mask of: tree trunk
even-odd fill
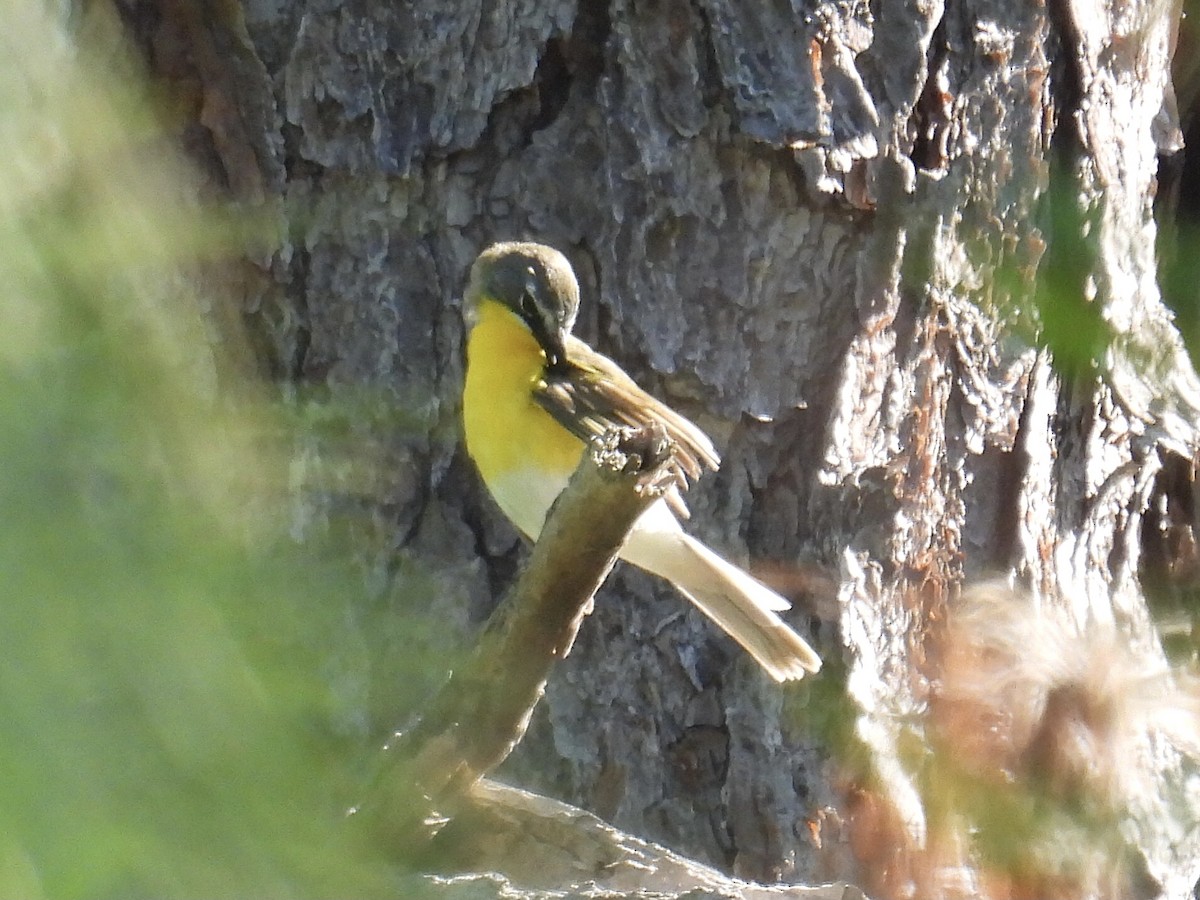
[[[596,812],[616,825],[749,879],[855,880],[882,896],[950,896],[974,850],[937,829],[925,790],[939,759],[914,750],[936,739],[927,712],[941,673],[937,639],[963,582],[1006,574],[1080,630],[1111,626],[1153,660],[1162,657],[1139,585],[1143,521],[1165,460],[1195,458],[1200,389],[1157,292],[1152,208],[1157,154],[1178,151],[1167,73],[1178,11],[1165,4],[1009,3],[764,3],[735,0],[513,4],[465,0],[245,2],[224,8],[148,0],[123,6],[154,67],[191,100],[195,124],[184,133],[214,182],[278,221],[287,238],[241,274],[254,362],[291,391],[317,385],[365,397],[345,423],[358,474],[297,501],[297,532],[346,518],[381,609],[351,609],[329,655],[348,731],[371,740],[403,721],[398,656],[469,641],[522,559],[521,541],[488,500],[458,440],[463,330],[459,300],[472,257],[492,240],[534,238],[561,248],[579,272],[585,302],[576,332],[712,434],[726,462],[690,492],[691,531],[748,565],[794,601],[791,623],[814,633],[828,665],[816,681],[780,689],[664,584],[618,567],[502,776]],[[1179,754],[1163,749],[1151,768],[1162,783],[1120,827],[1168,896],[1186,896],[1200,868],[1198,838],[1168,836],[1187,803]],[[425,607],[443,630],[424,637],[389,630],[387,611]],[[315,436],[297,451],[297,471],[346,448]],[[1062,332],[1096,334],[1075,366]],[[1064,330],[1052,327],[1064,296],[1074,317]],[[418,426],[401,430],[387,412],[399,406]]]

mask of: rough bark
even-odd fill
[[[777,689],[661,584],[618,569],[507,770],[508,778],[593,809],[620,826],[748,877],[814,880],[873,866],[882,895],[917,880],[931,837],[909,748],[926,740],[924,715],[937,672],[929,640],[964,579],[1010,572],[1079,624],[1114,621],[1134,644],[1159,652],[1138,586],[1142,520],[1164,458],[1196,455],[1197,382],[1157,295],[1151,210],[1156,153],[1175,141],[1166,74],[1177,11],[1164,3],[1025,2],[767,3],[691,0],[532,3],[247,1],[199,22],[175,4],[145,2],[126,9],[156,68],[194,89],[197,128],[188,132],[219,183],[264,204],[286,228],[282,247],[244,275],[244,309],[261,363],[284,383],[366,391],[366,404],[345,426],[370,475],[297,504],[298,533],[350,512],[358,551],[383,606],[424,605],[447,632],[429,642],[466,640],[512,573],[521,543],[484,497],[456,438],[462,331],[458,298],[473,254],[495,239],[530,237],[559,246],[578,269],[586,297],[578,331],[715,436],[727,462],[691,492],[692,529],[794,597],[793,621],[816,628],[828,659],[845,662],[845,701],[832,664],[820,684]],[[1060,379],[1038,343],[1037,282],[1070,239],[1061,230],[1085,234],[1089,255],[1070,287],[1107,335],[1086,378]],[[364,625],[366,611],[350,609],[329,661],[352,730],[379,734],[403,718],[388,686],[395,652],[415,638]],[[1174,897],[1195,881],[1200,856],[1194,836],[1173,837],[1172,797],[1186,809],[1179,755],[1161,750],[1162,794],[1130,820],[1150,871]],[[1076,223],[1056,230],[1045,207],[1052,155],[1061,160]],[[851,717],[874,780],[845,762],[842,731],[819,728],[824,718]],[[317,438],[297,451],[298,471],[331,453]],[[419,427],[402,434],[380,409],[403,405]],[[205,50],[173,67],[172,40]]]

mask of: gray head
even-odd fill
[[[529,242],[505,242],[491,245],[479,255],[472,266],[465,297],[468,317],[472,317],[479,303],[484,300],[499,302],[509,308],[525,322],[544,350],[551,366],[559,364],[564,358],[564,343],[574,324],[579,304],[579,287],[570,263],[559,251],[545,245]]]

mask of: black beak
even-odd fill
[[[552,370],[560,369],[566,363],[566,354],[563,338],[558,328],[553,327],[542,314],[538,304],[533,300],[535,288],[527,288],[523,296],[518,311],[530,329],[546,357],[548,368]]]
[[[557,371],[563,369],[566,363],[566,352],[562,341],[557,334],[551,336],[547,336],[542,342],[542,346],[546,355],[548,368],[553,371]]]
[[[532,331],[547,359],[547,365],[550,370],[559,370],[566,364],[566,353],[564,343],[561,336],[557,330],[552,331],[546,327],[545,321],[536,316],[530,324]]]

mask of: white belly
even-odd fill
[[[508,518],[530,539],[537,540],[549,508],[567,484],[568,478],[547,476],[546,472],[530,469],[523,469],[492,480],[489,487],[494,498]],[[655,568],[640,557],[639,550],[644,541],[639,538],[682,532],[680,524],[665,502],[660,499],[655,502],[636,520],[620,556],[644,568]]]

